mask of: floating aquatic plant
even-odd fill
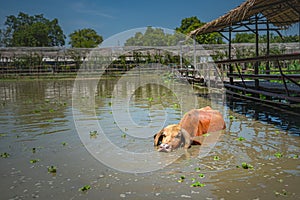
[[[220,160],[220,157],[218,156],[214,156],[214,161],[216,161]]]
[[[186,177],[182,175],[178,181],[179,182],[183,182],[185,178]]]
[[[197,172],[198,172],[202,169],[200,167],[196,167],[195,170]]]
[[[36,109],[32,112],[36,113],[40,113],[41,111]]]
[[[198,181],[190,185],[192,187],[202,187],[207,186],[205,184],[201,183]]]
[[[274,192],[276,196],[280,196],[278,195],[282,196],[286,196],[287,195],[287,191],[284,189],[283,188],[281,192],[275,191]]]
[[[91,186],[90,185],[86,185],[84,186],[78,189],[80,190],[78,191],[85,192],[91,189]]]
[[[243,169],[253,169],[253,166],[249,164],[248,164],[245,162],[243,162],[242,165],[241,165]]]
[[[39,162],[39,159],[34,159],[30,160],[30,163],[33,163],[31,164]]]
[[[98,134],[98,133],[95,129],[94,131],[90,131],[90,137],[92,138],[96,138]]]
[[[180,105],[176,103],[174,103],[173,106],[174,109],[176,109],[180,108]]]
[[[231,116],[230,114],[229,119],[232,120],[236,119],[232,114]]]
[[[235,140],[242,141],[247,140],[243,137],[240,137]]]
[[[48,167],[48,173],[53,173],[53,174],[57,172],[57,168],[55,166],[52,166]]]
[[[197,175],[201,178],[204,178],[205,176],[205,175],[201,173],[202,174]]]
[[[122,134],[121,136],[122,138],[126,138],[126,134]]]
[[[273,155],[277,158],[279,158],[283,157],[283,154],[279,152],[278,152]]]
[[[2,158],[6,158],[10,157],[10,154],[6,152],[2,153],[0,155]]]

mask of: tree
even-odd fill
[[[190,33],[192,31],[205,25],[205,23],[200,21],[196,16],[191,17],[182,19],[181,24],[181,26],[176,28],[176,31],[182,33],[186,35]],[[195,39],[198,43],[203,44],[217,44],[224,43],[220,34],[218,33],[211,33],[207,34],[197,35]]]
[[[58,23],[57,19],[50,20],[45,18],[42,14],[38,15],[31,16],[27,14],[21,12],[16,16],[12,15],[8,16],[5,22],[6,28],[1,31],[1,44],[4,46],[12,46],[19,47],[17,46],[36,47],[62,46],[65,44],[65,36],[61,28]]]
[[[283,36],[282,38],[278,35],[274,35],[272,32],[269,39],[270,43],[282,43],[295,42],[299,42],[299,36],[297,35],[292,36],[294,35]],[[256,41],[255,34],[253,33],[237,33],[236,32],[235,37],[232,41],[234,43],[255,43]],[[267,40],[267,35],[265,34],[261,34],[263,35],[259,35],[259,43],[265,43],[269,40]]]
[[[88,28],[89,29],[80,29],[75,31],[69,35],[70,39],[70,40],[69,44],[73,47],[78,48],[93,48],[97,46],[102,43],[103,39],[102,36],[98,35],[96,31],[92,29]]]
[[[153,28],[149,26],[146,30],[145,33],[139,32],[137,32],[134,36],[130,38],[125,42],[125,46],[170,46],[177,45],[179,41],[183,40],[185,39],[185,35],[178,33],[173,34],[165,33],[163,29],[159,28]]]

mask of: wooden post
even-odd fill
[[[232,41],[231,42],[232,38],[232,29],[233,28],[229,27],[229,44],[228,55],[228,59],[231,60],[231,55]],[[229,64],[229,71],[231,75],[233,72],[233,68],[232,64]],[[233,77],[230,77],[230,84],[233,85]]]
[[[258,23],[258,15],[256,15],[255,18],[255,27],[256,31],[255,29],[256,41],[256,57],[260,56],[259,55],[259,38]],[[257,75],[259,74],[259,62],[257,61],[256,60],[254,72],[256,76]],[[259,89],[259,79],[257,78],[255,78],[255,89]]]
[[[194,34],[193,39],[193,44],[194,50],[193,48],[194,58],[193,57],[194,64],[194,69],[196,69],[197,62],[196,59],[196,37]]]
[[[266,55],[269,56],[270,54],[270,34],[269,27],[269,23],[268,20],[266,26],[267,24],[267,50]],[[270,62],[268,61],[266,61],[266,74],[270,74]]]

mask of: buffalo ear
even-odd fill
[[[160,132],[154,135],[154,146],[156,146],[161,145],[158,143],[162,141],[163,134],[162,136],[163,131],[161,130]]]
[[[184,148],[186,149],[190,148],[192,142],[191,138],[189,134],[185,129],[181,128],[180,132],[184,140]]]

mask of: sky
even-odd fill
[[[149,0],[145,1],[139,0],[77,0],[4,0],[0,0],[0,28],[4,28],[4,23],[8,15],[18,15],[19,11],[30,15],[43,14],[45,18],[52,19],[57,18],[66,36],[76,30],[84,28],[93,28],[99,35],[103,36],[104,40],[114,35],[131,29],[150,26],[170,29],[174,29],[180,26],[182,19],[193,16],[197,16],[202,22],[208,22],[217,18],[225,14],[230,10],[238,6],[246,0],[188,0],[183,1],[175,0]]]

